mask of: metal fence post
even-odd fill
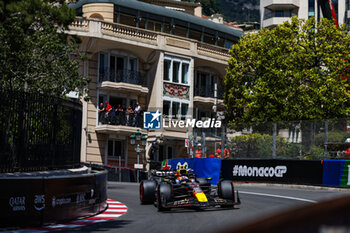
[[[276,146],[277,130],[277,124],[275,121],[273,124],[273,134],[272,149],[272,158],[274,158],[275,160],[276,156]]]

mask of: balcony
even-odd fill
[[[262,7],[267,8],[272,10],[285,9],[290,9],[299,8],[300,6],[300,0],[266,0],[261,2],[262,6]]]
[[[285,22],[286,21],[290,21],[292,16],[297,16],[297,14],[293,12],[289,11],[276,11],[278,12],[273,12],[265,13],[263,22],[262,27],[272,28],[276,26]]]
[[[125,92],[131,92],[141,94],[148,94],[148,88],[144,86],[146,85],[146,80],[140,73],[136,71],[126,70],[119,70],[115,71],[109,68],[99,69],[99,81],[101,90],[117,90]]]
[[[210,98],[214,98],[214,89],[210,88],[200,89],[202,88],[196,88],[194,94],[194,96],[197,96]],[[224,90],[220,88],[217,91],[217,98],[219,99],[223,99]]]
[[[138,114],[127,114],[124,112],[120,112],[116,111],[115,114],[104,115],[106,114],[102,112],[99,116],[99,123],[97,127],[96,128],[96,132],[101,133],[108,134],[113,133],[117,133],[120,135],[129,135],[132,133],[136,133],[138,129],[139,130],[143,132],[142,128],[143,120],[142,114],[136,115]]]
[[[213,104],[215,103],[214,90],[213,88],[196,88],[194,91],[194,102],[201,103]],[[217,103],[221,105],[223,104],[223,99],[224,89],[219,88],[217,91],[217,99],[218,99]]]
[[[144,29],[115,23],[106,22],[94,19],[86,19],[79,17],[77,17],[75,22],[70,25],[67,33],[84,37],[89,37],[100,38],[112,41],[121,42],[129,45],[145,47],[152,49],[164,50],[169,47],[174,47],[174,45],[166,46],[169,41],[179,41],[186,44],[186,49],[183,50],[189,53],[187,54],[192,56],[195,54],[200,57],[206,58],[219,59],[226,62],[229,57],[229,50],[225,48],[193,40],[188,38]],[[176,49],[179,44],[177,42]]]

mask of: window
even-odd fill
[[[181,120],[185,120],[188,112],[188,106],[190,106],[186,103],[182,103],[181,108]]]
[[[160,32],[162,29],[162,24],[159,22],[154,21],[150,20],[149,19],[147,29],[149,30],[156,31]]]
[[[201,41],[201,37],[202,33],[199,31],[198,31],[191,29],[189,34],[189,38],[194,39],[200,41]]]
[[[309,0],[308,3],[308,17],[314,17],[315,15],[315,0]]]
[[[181,78],[181,82],[184,84],[188,84],[188,71],[189,65],[185,63],[183,63],[182,66],[182,70],[181,75],[182,73]]]
[[[203,42],[210,44],[215,44],[215,37],[216,36],[212,35],[205,33],[204,36],[204,41]]]
[[[173,29],[174,35],[175,35],[183,37],[186,37],[187,35],[187,28],[180,26],[176,25],[176,27],[175,25]]]
[[[119,51],[112,51],[108,52],[101,52],[99,55],[99,81],[101,82],[106,81],[119,82],[123,82],[130,83],[135,82],[136,85],[139,81],[139,77],[137,72],[138,70],[138,59],[126,53]],[[135,75],[130,79],[130,74]],[[133,77],[136,75],[136,78]],[[133,71],[135,72],[128,72]]]
[[[234,43],[229,41],[225,41],[225,43],[224,47],[228,49],[232,49],[232,47]]]
[[[134,16],[121,13],[120,16],[120,24],[128,25],[131,26],[136,27],[136,17]]]
[[[188,85],[190,80],[189,73],[189,61],[184,59],[167,57],[164,60],[163,76],[163,80],[165,81],[182,84]]]
[[[165,117],[169,117],[170,113],[170,109],[171,103],[172,102],[164,100],[163,103],[163,113]]]
[[[179,115],[180,103],[176,102],[172,102],[172,118],[178,119],[179,117]]]
[[[170,75],[168,74],[170,74],[169,70],[170,72],[171,61],[169,60],[164,60],[164,80],[166,81],[170,81]]]
[[[180,119],[185,120],[188,113],[189,102],[187,101],[183,102],[168,100],[163,100],[163,113],[164,117],[169,118],[176,119]]]
[[[121,159],[125,159],[124,148],[124,142],[120,140],[110,140],[112,139],[108,140],[108,157],[121,157]]]
[[[130,66],[130,70],[133,71],[137,71],[137,59],[133,58],[130,58],[129,62]]]
[[[180,62],[178,62],[174,61],[173,64],[173,79],[172,81],[176,83],[180,82],[179,81],[179,72],[180,74],[179,70],[180,66]]]

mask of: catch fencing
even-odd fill
[[[279,122],[275,123],[271,122],[257,124],[243,125],[239,126],[235,130],[228,133],[228,141],[227,145],[233,158],[269,158],[292,159],[335,159],[350,158],[350,134],[349,130],[350,126],[350,119],[331,119],[327,120],[307,120],[295,122]]]
[[[0,89],[0,173],[9,172],[21,172],[80,167],[81,127],[82,115],[81,104],[77,102],[37,93],[29,93],[25,92],[4,90]]]

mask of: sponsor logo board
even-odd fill
[[[287,171],[287,167],[283,165],[281,165],[273,167],[260,167],[241,165],[234,165],[232,173],[235,178],[235,176],[258,177],[277,177],[282,178]]]

